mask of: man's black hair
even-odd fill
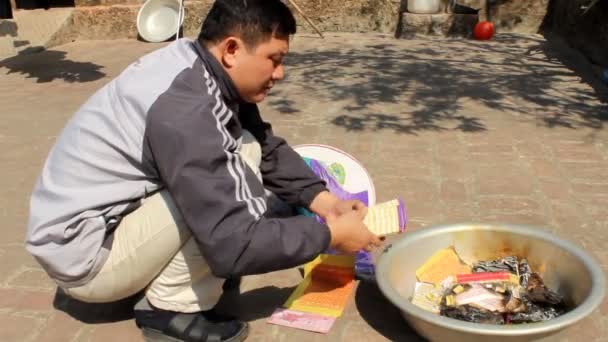
[[[212,43],[216,43],[231,35],[240,37],[249,48],[253,48],[262,42],[269,40],[273,35],[277,37],[286,37],[296,33],[296,21],[288,7],[280,0],[216,0],[203,23],[198,39],[203,46]]]

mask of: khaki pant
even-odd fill
[[[85,285],[65,290],[70,296],[88,302],[110,302],[131,296],[145,288],[146,297],[153,306],[167,310],[187,313],[208,310],[215,306],[222,293],[223,280],[213,276],[196,243],[168,192],[162,191],[142,201],[142,206],[125,217],[115,231],[109,256],[99,273]],[[249,132],[244,132],[241,156],[261,180],[259,165],[261,161],[261,147]]]

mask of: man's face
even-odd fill
[[[233,62],[228,71],[242,99],[251,103],[258,103],[263,101],[277,81],[284,77],[283,57],[287,54],[289,47],[289,42],[288,37],[282,38],[278,38],[273,36],[270,40],[260,43],[255,47],[248,49],[239,41],[240,45],[233,55]]]

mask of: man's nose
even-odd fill
[[[279,80],[283,79],[285,74],[283,65],[282,64],[278,66],[277,66],[274,71],[272,76],[273,80]]]

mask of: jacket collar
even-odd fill
[[[238,104],[242,101],[234,83],[223,67],[213,54],[205,47],[200,44],[196,39],[193,43],[195,48],[202,60],[205,67],[212,75],[217,82],[221,93],[227,105],[229,106]]]

